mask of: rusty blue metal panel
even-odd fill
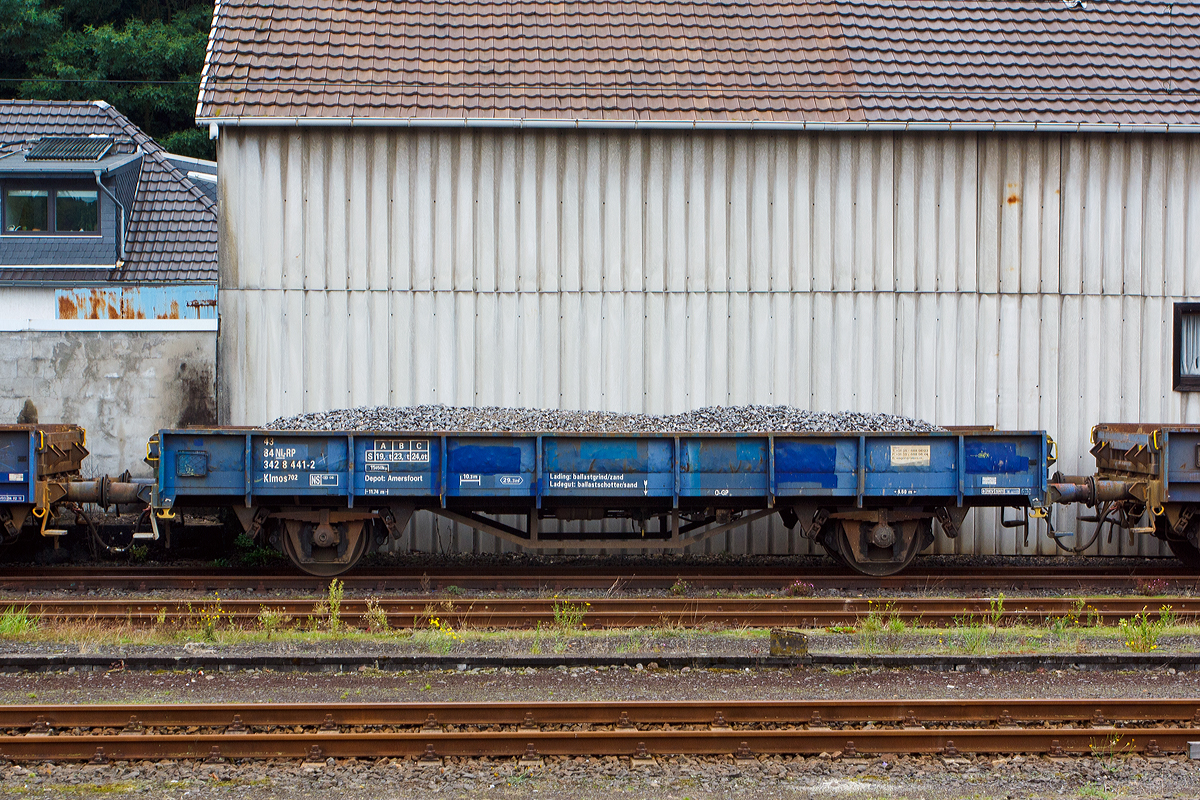
[[[215,285],[164,285],[160,286],[129,286],[56,289],[55,294],[59,319],[217,319],[217,291]]]

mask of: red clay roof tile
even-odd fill
[[[455,2],[381,0],[223,0],[212,32],[211,53],[201,94],[200,118],[315,116],[421,118],[581,117],[614,120],[938,121],[951,123],[1034,121],[1179,123],[1197,120],[1200,66],[1200,6],[1128,0],[1069,10],[1061,0],[910,0],[783,2],[764,0],[557,2],[538,0]]]

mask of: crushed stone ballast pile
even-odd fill
[[[315,412],[279,418],[265,426],[273,430],[322,431],[394,431],[531,433],[542,432],[603,433],[743,433],[936,432],[946,430],[922,420],[892,414],[853,412],[815,412],[790,406],[713,406],[677,414],[655,415],[639,413],[495,407],[453,407],[436,404],[401,407],[378,406]]]

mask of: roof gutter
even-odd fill
[[[793,132],[977,132],[1116,133],[1200,133],[1200,123],[1073,123],[1051,122],[943,122],[865,121],[843,122],[811,121],[780,122],[770,121],[680,121],[646,120],[524,118],[316,117],[196,117],[199,125],[247,127],[372,127],[542,129],[691,131],[730,130]]]
[[[118,253],[119,261],[123,263],[126,259],[125,250],[125,219],[126,211],[123,205],[113,192],[110,191],[101,181],[102,170],[94,170],[95,181],[98,188],[108,195],[116,205],[119,211],[118,240]]]

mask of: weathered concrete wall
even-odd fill
[[[34,400],[41,423],[74,422],[86,427],[90,454],[86,469],[93,474],[117,474],[127,468],[136,475],[151,474],[144,460],[147,438],[157,429],[189,424],[215,424],[216,332],[66,332],[20,331],[0,333],[0,423],[14,423],[26,398]]]

